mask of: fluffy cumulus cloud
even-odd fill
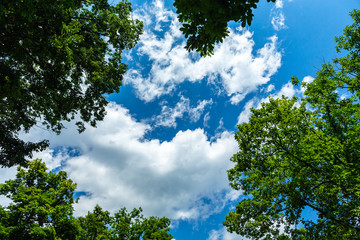
[[[92,209],[96,203],[111,211],[115,211],[124,206],[131,208],[141,206],[144,210],[145,214],[169,217],[173,219],[197,219],[205,218],[214,213],[221,211],[226,203],[236,200],[240,193],[229,190],[226,170],[233,166],[229,160],[232,154],[236,152],[237,146],[232,133],[225,131],[211,142],[202,129],[179,131],[171,141],[147,140],[143,138],[146,132],[152,129],[149,125],[136,121],[131,115],[128,110],[112,102],[107,108],[107,114],[104,121],[100,122],[97,128],[88,128],[83,134],[78,134],[73,124],[69,124],[62,134],[58,136],[37,128],[26,136],[27,140],[50,139],[51,148],[63,147],[76,150],[76,154],[65,154],[61,151],[44,153],[44,159],[48,158],[48,154],[55,155],[55,160],[49,163],[55,168],[61,163],[62,169],[67,171],[70,178],[78,184],[77,191],[86,193],[75,207],[76,213],[81,215]]]
[[[272,75],[275,74],[281,65],[281,53],[277,48],[277,36],[270,37],[265,45],[254,53],[254,42],[252,39],[252,33],[246,30],[239,30],[231,31],[230,36],[226,38],[222,44],[215,47],[214,55],[210,58],[200,58],[196,53],[188,53],[184,48],[185,42],[181,32],[179,31],[180,25],[174,12],[165,9],[161,1],[157,0],[150,5],[141,10],[137,11],[136,16],[144,20],[145,26],[145,31],[142,37],[137,50],[137,54],[142,58],[149,60],[150,64],[146,66],[133,67],[128,71],[126,84],[131,84],[136,90],[139,97],[146,101],[151,101],[163,95],[171,93],[176,89],[177,85],[185,81],[193,82],[204,81],[218,85],[231,98],[231,102],[235,104],[243,100],[246,94],[257,89],[258,86],[267,83]]]

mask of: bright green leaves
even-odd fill
[[[27,169],[18,167],[18,172],[15,180],[9,180],[0,185],[0,194],[6,196],[13,201],[8,207],[0,209],[0,233],[4,239],[55,239],[59,238],[64,239],[74,239],[78,231],[78,225],[72,215],[73,209],[72,205],[74,201],[73,197],[73,193],[77,185],[69,180],[65,172],[53,173],[48,173],[45,164],[39,160],[30,161]],[[5,214],[7,219],[1,218],[1,214]],[[3,231],[1,234],[1,226]]]
[[[187,43],[185,48],[189,51],[195,50],[201,54],[201,56],[212,56],[215,44],[223,41],[223,39],[229,35],[229,31],[227,27],[228,22],[231,21],[240,22],[242,27],[244,27],[251,24],[254,15],[253,15],[252,10],[256,8],[259,0],[248,0],[244,1],[236,0],[227,1],[215,0],[201,0],[197,1],[185,0],[175,0],[174,5],[177,9],[179,21],[183,23],[183,27],[180,29],[184,34],[187,39]],[[275,0],[267,0],[267,2],[275,2]]]
[[[79,240],[94,239],[110,239],[110,233],[108,229],[108,225],[110,224],[111,220],[110,213],[107,211],[103,211],[101,207],[98,205],[96,205],[93,212],[89,212],[85,217],[79,217],[78,219],[81,226],[81,230],[78,238]]]
[[[232,157],[235,167],[228,171],[230,183],[233,188],[244,191],[247,197],[240,201],[235,211],[229,213],[224,223],[228,230],[253,239],[357,239],[360,235],[359,219],[360,197],[359,157],[360,149],[360,114],[358,79],[359,50],[360,44],[352,42],[358,34],[360,11],[352,12],[355,23],[346,29],[344,37],[338,38],[338,50],[349,50],[349,55],[335,60],[336,68],[331,64],[324,64],[312,82],[300,84],[305,88],[305,97],[299,100],[286,98],[270,99],[268,103],[263,103],[261,109],[253,109],[249,122],[240,125],[235,137],[239,144],[239,152]],[[315,222],[301,215],[305,208],[310,208],[318,215]],[[291,82],[299,86],[300,80],[294,76]]]
[[[344,57],[335,59],[334,62],[341,68],[341,72],[343,80],[343,82],[350,92],[355,93],[357,98],[360,98],[360,82],[359,78],[360,66],[360,56],[359,52],[360,46],[360,10],[354,10],[350,15],[354,20],[354,24],[346,27],[342,36],[336,38],[337,45],[336,49],[338,53],[343,51],[349,53]]]
[[[141,208],[137,209],[133,209],[130,213],[124,208],[123,208],[115,214],[110,225],[111,229],[112,239],[127,239],[136,240],[140,239],[149,240],[153,239],[164,240],[171,240],[172,236],[168,233],[170,224],[171,223],[169,219],[164,217],[160,218],[152,216],[146,218],[141,214],[142,210]]]
[[[112,6],[105,0],[60,0],[56,1],[34,0],[27,1],[16,0],[1,2],[0,49],[0,135],[1,142],[0,163],[4,167],[26,162],[25,157],[31,157],[31,150],[42,150],[48,144],[44,142],[36,144],[23,142],[17,138],[17,133],[21,128],[27,131],[36,124],[41,124],[59,134],[64,125],[60,121],[71,121],[76,114],[80,114],[79,131],[83,131],[85,121],[93,126],[104,117],[107,102],[103,95],[107,93],[118,92],[127,66],[121,62],[122,51],[134,47],[142,31],[142,25],[140,21],[131,19],[130,14],[132,10],[130,2],[120,1],[116,6]]]
[[[108,211],[103,211],[101,207],[96,205],[93,212],[89,212],[85,217],[79,217],[79,221],[81,226],[81,231],[79,236],[77,239],[81,240],[96,239],[117,239],[140,240],[140,239],[149,240],[155,239],[158,240],[171,240],[172,236],[168,233],[170,224],[170,220],[164,217],[160,218],[152,216],[148,218],[146,218],[141,214],[142,210],[141,208],[132,210],[131,212],[127,212],[126,208],[123,208],[113,215],[112,217]]]

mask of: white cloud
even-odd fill
[[[282,11],[284,4],[283,0],[277,0],[274,7],[272,8],[270,16],[271,18],[271,22],[274,29],[274,30],[278,31],[287,28],[287,27],[285,24],[285,17],[283,11]],[[290,2],[291,2],[291,0],[287,0]]]
[[[237,123],[238,125],[248,121],[251,115],[251,108],[257,108],[259,101],[257,97],[254,97],[254,98],[250,100],[245,104],[244,109],[240,114],[238,117],[238,121]]]
[[[234,105],[238,104],[240,102],[244,99],[246,95],[244,94],[235,94],[230,98],[230,102]]]
[[[281,90],[276,93],[271,95],[272,98],[281,98],[283,96],[290,98],[294,96],[298,93],[298,90],[294,88],[290,81],[282,86]]]
[[[275,30],[278,31],[287,27],[285,24],[285,17],[281,10],[278,9],[274,9],[271,15],[272,15],[271,20],[272,25]]]
[[[204,128],[208,128],[209,127],[208,123],[210,119],[210,112],[207,112],[204,116],[203,120],[203,124]]]
[[[214,132],[214,136],[211,137],[211,142],[212,142],[218,138],[221,137],[221,136],[226,129],[225,129],[224,125],[223,116],[219,121],[218,125]]]
[[[198,106],[197,106],[194,108],[189,107],[189,114],[192,122],[197,122],[200,118],[203,113],[206,106],[209,105],[213,104],[213,102],[211,98],[210,100],[206,100],[198,101]]]
[[[16,172],[17,167],[12,167],[10,168],[0,168],[0,184],[5,182],[6,180],[13,179],[15,178],[16,174],[17,170]]]
[[[206,79],[211,83],[220,84],[221,87],[232,100],[234,104],[238,103],[247,93],[257,90],[257,86],[267,83],[272,75],[275,74],[281,65],[281,54],[277,48],[277,36],[270,37],[268,42],[253,55],[254,43],[251,32],[244,30],[231,31],[230,35],[225,39],[223,43],[216,46],[213,57],[199,58],[197,54],[189,53],[184,49],[185,43],[181,32],[179,31],[180,25],[174,12],[165,9],[159,0],[136,14],[140,19],[152,19],[152,22],[145,20],[145,31],[141,38],[137,50],[137,54],[150,60],[150,65],[136,68],[132,67],[127,73],[125,84],[131,84],[136,90],[138,97],[146,101],[151,101],[164,95],[172,92],[176,89],[177,85],[185,81],[196,82],[202,81]],[[152,26],[158,24],[170,25],[167,32],[161,28]],[[161,32],[155,33],[154,29]],[[149,66],[150,72],[146,71]]]
[[[283,1],[281,0],[277,0],[275,4],[275,7],[278,8],[283,8]]]
[[[229,201],[234,201],[238,200],[238,199],[241,195],[242,192],[237,190],[232,189],[231,191],[227,193],[226,198],[227,199],[231,200]]]
[[[179,118],[183,118],[184,114],[186,113],[188,114],[191,121],[192,122],[197,122],[200,118],[204,111],[206,106],[211,104],[213,103],[212,99],[208,100],[206,100],[198,101],[198,105],[195,107],[191,107],[190,104],[190,99],[181,96],[180,101],[176,103],[175,107],[172,108],[165,104],[162,107],[161,113],[155,117],[153,117],[152,122],[153,120],[155,126],[176,127],[177,124],[176,121]]]
[[[66,156],[67,160],[63,165],[63,169],[67,171],[70,178],[78,184],[78,191],[86,192],[90,194],[80,198],[79,204],[75,206],[76,213],[81,215],[92,209],[96,203],[113,212],[124,206],[130,208],[142,206],[146,215],[166,216],[175,219],[194,219],[205,218],[214,213],[221,211],[226,203],[235,199],[237,195],[231,191],[228,185],[226,170],[231,168],[232,164],[229,160],[232,154],[236,152],[237,146],[232,133],[224,131],[214,140],[210,141],[202,129],[179,131],[171,141],[147,140],[143,139],[145,132],[151,130],[149,125],[138,122],[132,118],[128,110],[113,103],[109,103],[104,121],[100,122],[97,128],[89,128],[82,134],[77,133],[73,123],[66,124],[67,128],[59,136],[40,129],[36,129],[23,137],[33,141],[44,138],[50,139],[51,148],[62,146],[76,148],[80,155],[74,157]]]
[[[268,86],[265,91],[265,92],[269,93],[267,92],[272,92],[275,88],[276,87],[272,84],[268,85]]]
[[[61,163],[66,161],[69,157],[67,152],[63,150],[63,149],[55,153],[53,149],[49,149],[49,148],[41,152],[35,152],[32,159],[42,159],[43,163],[44,161],[46,165],[49,170],[55,169],[61,166]]]
[[[245,240],[248,239],[241,236],[235,233],[231,233],[227,231],[225,227],[223,227],[218,230],[211,230],[207,239],[208,240]]]

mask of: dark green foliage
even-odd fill
[[[48,141],[46,140],[36,143],[29,142],[25,142],[17,137],[16,131],[10,131],[10,129],[5,121],[1,122],[2,118],[0,121],[0,166],[6,167],[10,167],[14,165],[18,165],[19,164],[24,165],[25,161],[23,156],[32,157],[33,151],[40,151],[45,150],[48,146]]]
[[[351,15],[356,23],[345,28],[344,36],[337,38],[337,51],[347,50],[348,55],[334,60],[335,65],[325,63],[313,82],[301,84],[306,88],[305,97],[299,100],[286,98],[270,99],[270,103],[264,103],[260,109],[253,109],[249,122],[240,125],[235,137],[239,144],[240,151],[232,157],[235,167],[228,172],[231,185],[234,189],[242,190],[247,197],[241,200],[236,209],[228,214],[224,223],[228,230],[253,239],[360,239],[360,111],[360,89],[359,85],[360,67],[360,39],[359,35],[360,11],[354,11]],[[305,208],[311,208],[317,215],[317,220],[306,219],[302,214]],[[296,85],[300,82],[298,78],[293,78],[292,82]]]
[[[240,22],[242,27],[248,25],[250,26],[254,15],[252,12],[257,6],[259,0],[231,0],[227,1],[219,0],[200,0],[196,1],[188,0],[175,0],[174,5],[177,9],[178,17],[183,26],[181,29],[187,39],[186,49],[190,51],[195,50],[201,54],[201,56],[207,56],[212,55],[215,43],[222,42],[224,38],[228,36],[229,32],[227,26],[228,22],[231,21]],[[267,2],[275,2],[275,0],[267,0]]]
[[[52,1],[42,0],[12,0],[0,2],[0,8],[0,165],[7,166],[26,163],[24,157],[31,156],[31,150],[43,150],[47,145],[46,141],[36,144],[23,142],[17,138],[17,133],[22,129],[27,131],[35,125],[41,123],[47,128],[59,133],[63,127],[61,120],[70,121],[79,113],[81,120],[77,123],[80,132],[84,130],[84,122],[88,122],[93,126],[104,117],[106,102],[104,94],[118,92],[127,66],[121,62],[121,54],[124,49],[129,49],[134,47],[142,31],[142,22],[130,19],[131,4],[123,0],[116,6],[110,6],[107,0],[56,0]]]

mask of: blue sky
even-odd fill
[[[238,236],[227,233],[222,224],[226,213],[234,207],[241,197],[241,192],[234,191],[229,187],[226,172],[232,165],[229,159],[238,149],[233,137],[237,124],[246,121],[250,115],[250,108],[259,106],[269,96],[301,96],[303,90],[289,85],[290,77],[294,75],[309,82],[322,64],[336,56],[334,37],[342,34],[342,29],[352,21],[348,15],[351,10],[360,7],[360,2],[353,0],[315,0],[278,0],[275,4],[262,1],[254,12],[255,17],[251,28],[240,29],[237,23],[229,23],[231,34],[222,44],[217,46],[212,57],[201,58],[195,53],[188,53],[183,49],[185,42],[171,1],[138,1],[133,1],[134,17],[144,21],[145,31],[137,47],[123,55],[129,68],[119,94],[113,94],[108,97],[107,117],[95,128],[89,127],[83,134],[78,134],[73,123],[66,124],[67,128],[59,136],[35,127],[29,134],[22,134],[23,139],[34,141],[45,138],[50,139],[51,147],[46,151],[37,155],[45,160],[50,169],[59,168],[68,172],[70,178],[77,182],[79,192],[84,193],[75,207],[76,215],[84,215],[97,204],[113,213],[125,206],[129,209],[142,206],[145,215],[168,216],[172,221],[172,233],[175,239],[200,239],[218,240],[243,239]],[[0,169],[0,182],[14,177],[15,169]],[[1,197],[0,204],[6,205],[7,200]]]

